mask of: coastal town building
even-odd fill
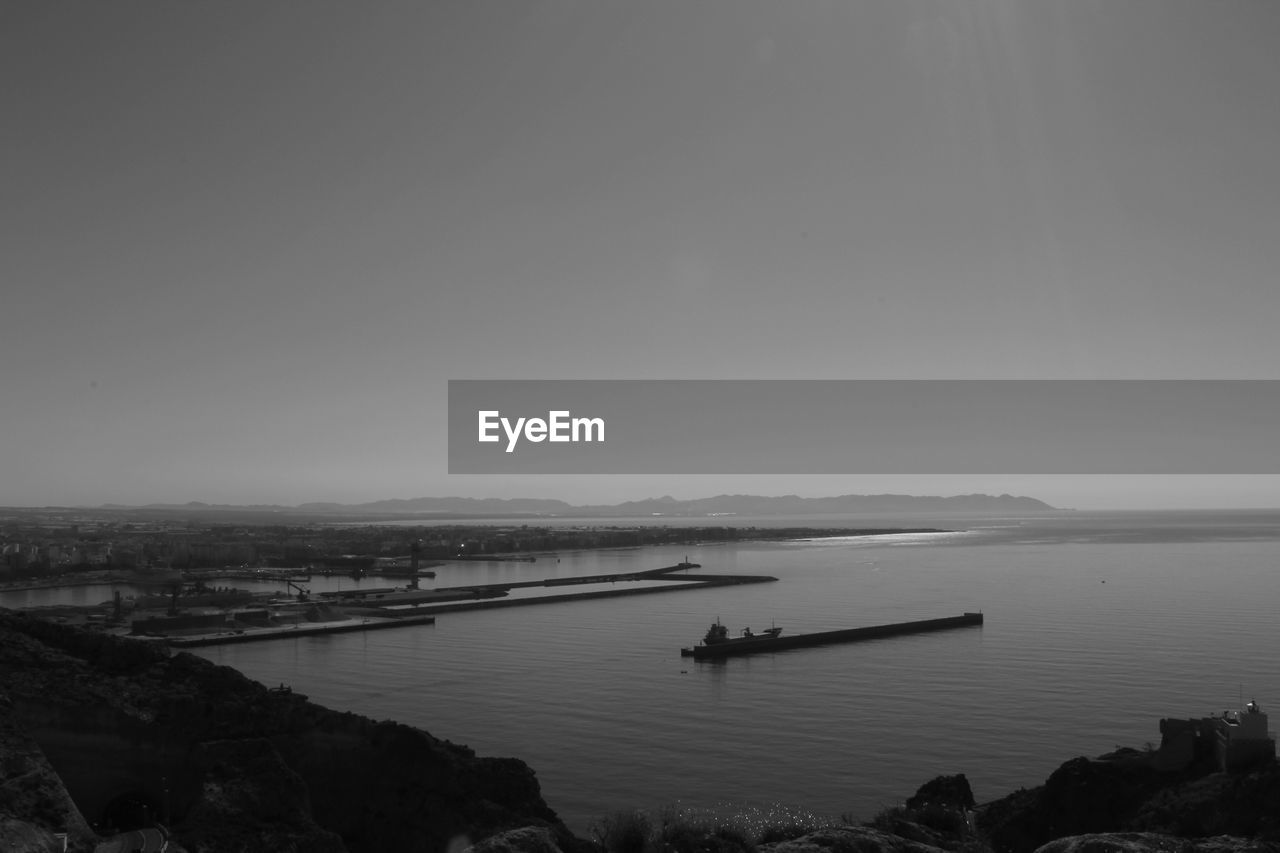
[[[1154,758],[1156,768],[1162,770],[1178,770],[1193,768],[1221,771],[1231,771],[1252,767],[1275,759],[1275,736],[1268,728],[1268,718],[1255,701],[1250,701],[1242,711],[1223,711],[1220,716],[1186,719],[1165,718],[1160,721],[1161,745]]]

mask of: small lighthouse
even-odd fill
[[[411,577],[408,585],[412,589],[418,589],[418,576],[422,547],[421,540],[415,540],[410,547],[410,561]]]

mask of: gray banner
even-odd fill
[[[1280,381],[1268,380],[498,380],[450,380],[449,385],[449,472],[458,474],[1280,474]]]

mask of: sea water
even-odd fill
[[[416,726],[485,755],[520,757],[536,770],[546,801],[579,833],[613,811],[676,806],[719,813],[766,812],[867,819],[937,774],[966,773],[980,802],[1039,782],[1070,757],[1159,742],[1158,719],[1207,715],[1255,698],[1266,711],[1280,711],[1280,638],[1274,627],[1280,592],[1280,512],[1072,513],[1041,517],[929,519],[954,533],[587,551],[540,557],[537,563],[454,563],[437,569],[437,586],[633,571],[693,560],[706,572],[767,574],[779,578],[771,583],[442,615],[436,625],[199,649],[200,654],[270,685],[284,683],[325,706]],[[982,627],[704,662],[680,657],[717,618],[731,628],[781,626],[788,635],[978,611],[986,615]],[[883,519],[827,519],[822,525],[883,526]],[[329,588],[355,581],[335,578],[313,580]]]

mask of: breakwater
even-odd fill
[[[541,604],[570,602],[711,587],[777,581],[773,576],[739,575],[695,575],[687,572],[702,566],[685,561],[672,565],[642,571],[429,589],[384,587],[371,589],[323,592],[319,594],[320,607],[347,618],[284,624],[259,624],[276,620],[266,608],[249,619],[242,613],[235,624],[229,621],[226,613],[191,614],[179,617],[134,620],[134,633],[165,639],[170,645],[179,648],[233,644],[301,636],[352,632],[432,623],[437,614]],[[507,598],[512,589],[583,586],[613,583],[615,588]],[[647,586],[636,582],[671,580],[671,585]]]
[[[771,576],[741,575],[730,576],[704,575],[681,578],[690,582],[677,585],[599,590],[520,598],[492,598],[484,600],[462,601],[440,605],[416,607],[413,612],[437,614],[577,601],[671,592],[679,592],[697,589],[757,583],[775,582],[777,578]],[[597,578],[587,582],[599,582]]]
[[[727,575],[673,574],[702,567],[688,561],[653,569],[630,572],[443,588],[432,590],[371,590],[366,593],[321,593],[333,604],[345,607],[350,612],[379,612],[393,607],[397,613],[436,614],[579,601],[755,583],[775,582],[777,577],[762,575]],[[523,597],[506,597],[512,589],[569,587],[604,583],[617,584],[619,588]],[[627,587],[627,582],[669,580],[671,585]]]
[[[418,625],[434,624],[434,616],[422,615],[410,615],[398,618],[354,618],[342,621],[310,624],[299,623],[238,631],[188,636],[170,636],[164,639],[169,646],[181,648],[234,644],[273,639],[366,631]]]
[[[536,556],[508,555],[457,555],[447,558],[447,561],[456,562],[536,562]]]
[[[984,621],[983,613],[966,613],[956,616],[789,636],[732,639],[721,643],[703,644],[681,650],[682,656],[691,656],[696,660],[717,658],[875,639],[887,637],[982,625]]]

